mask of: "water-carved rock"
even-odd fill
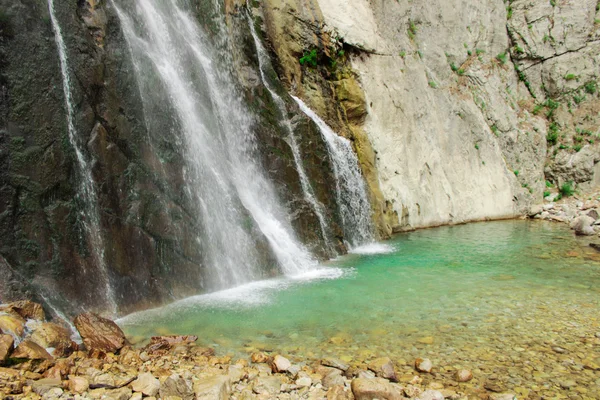
[[[88,350],[95,349],[113,353],[121,349],[126,343],[126,339],[122,330],[112,321],[93,313],[85,313],[76,317],[74,321],[75,326],[82,338],[83,342]]]

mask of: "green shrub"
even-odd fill
[[[574,145],[573,148],[576,152],[578,152],[582,149],[582,145],[580,144],[576,144],[578,145]]]
[[[414,39],[417,33],[417,28],[415,23],[413,22],[415,21],[410,20],[409,22],[408,35],[411,40],[415,40]]]
[[[459,69],[459,67],[458,67],[453,63],[450,64],[451,69],[453,72],[457,72]]]
[[[543,196],[545,198],[549,196],[550,196],[551,192],[547,191],[544,191]]]
[[[481,49],[476,49],[476,54],[477,56],[481,55],[485,53],[485,51]]]
[[[559,128],[558,123],[554,122],[550,124],[549,130],[547,136],[547,142],[552,145],[554,145],[557,143],[559,135]]]
[[[430,87],[435,89],[435,88],[439,87],[438,86],[435,81],[429,81],[428,83]]]
[[[507,52],[503,52],[505,53],[501,53],[496,56],[496,59],[502,63],[502,64],[506,64],[507,60]]]
[[[591,82],[586,83],[584,87],[585,91],[589,94],[595,94],[597,90],[597,83],[593,81],[589,81]]]
[[[559,190],[561,195],[564,197],[568,197],[572,196],[575,192],[574,187],[573,188],[574,182],[570,181],[565,183],[561,186]]]
[[[547,188],[551,188],[555,186],[554,185],[552,182],[548,181],[546,181],[545,184]]]
[[[515,170],[513,171],[516,177],[518,177],[520,172],[519,170]]]
[[[404,58],[406,55],[406,51],[401,51],[399,54],[400,57]]]
[[[310,66],[314,68],[318,66],[317,65],[318,54],[316,49],[313,49],[309,52],[305,52],[303,56],[299,59],[300,64],[302,65],[306,65]]]

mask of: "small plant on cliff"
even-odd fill
[[[505,53],[501,53],[496,56],[496,59],[502,63],[502,64],[506,64],[507,60],[507,52],[503,52]]]
[[[597,90],[597,83],[593,81],[589,81],[591,82],[586,83],[584,87],[585,91],[589,94],[595,94]]]
[[[547,136],[547,142],[552,145],[554,145],[557,143],[559,135],[559,128],[558,123],[554,122],[550,124],[549,130]]]
[[[565,183],[559,188],[560,193],[563,197],[567,197],[572,196],[575,192],[574,186],[573,188],[574,182],[570,181]]]
[[[519,170],[515,170],[513,171],[516,177],[518,177],[520,172]]]
[[[299,59],[300,64],[303,65],[307,65],[316,68],[317,64],[318,54],[316,49],[313,49],[309,52],[305,52],[303,56]]]
[[[437,83],[434,81],[429,81],[428,83],[430,87],[434,89],[438,87]]]
[[[411,40],[415,40],[414,39],[417,33],[417,27],[413,20],[409,20],[408,35]]]
[[[565,80],[570,81],[578,79],[576,78],[578,77],[574,74],[570,73],[570,74],[565,75]]]

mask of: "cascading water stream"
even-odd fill
[[[81,198],[84,206],[80,213],[92,247],[92,251],[101,281],[105,288],[105,301],[108,307],[108,311],[114,315],[118,312],[114,292],[111,285],[104,253],[104,240],[101,232],[96,190],[91,172],[91,168],[80,148],[74,122],[74,113],[67,50],[62,34],[61,28],[56,15],[54,4],[54,0],[48,0],[48,7],[59,56],[66,110],[68,133],[69,140],[75,153],[80,175],[80,193],[76,195]]]
[[[340,211],[345,238],[351,248],[355,248],[375,241],[371,216],[372,212],[366,187],[356,155],[349,140],[336,134],[328,125],[299,98],[292,96],[299,106],[302,112],[306,114],[319,128],[327,145],[332,163],[336,180],[336,187],[337,203]]]
[[[279,111],[281,119],[280,124],[288,134],[289,144],[291,149],[305,199],[310,205],[318,219],[323,239],[328,249],[332,251],[332,245],[329,239],[327,223],[325,218],[322,204],[317,200],[313,189],[308,178],[302,162],[299,146],[289,118],[287,116],[287,108],[282,98],[277,94],[266,76],[265,72],[266,68],[271,68],[270,64],[270,60],[262,43],[258,37],[253,25],[250,14],[247,14],[248,23],[255,45],[258,57],[260,76],[263,84],[270,94]]]
[[[160,116],[169,126],[174,135],[181,138],[181,148],[185,161],[184,175],[187,195],[196,208],[191,212],[196,213],[200,230],[197,239],[201,244],[204,262],[209,272],[207,290],[217,290],[239,285],[263,277],[265,264],[273,259],[284,274],[296,274],[311,268],[315,263],[309,253],[296,239],[287,213],[280,205],[273,188],[254,159],[257,149],[252,128],[253,120],[239,99],[239,94],[229,75],[230,65],[217,65],[219,59],[228,61],[227,48],[219,52],[214,48],[189,12],[173,0],[113,0],[112,4],[116,10],[136,68],[136,78],[147,110],[164,108],[165,103],[173,113]],[[153,131],[152,137],[162,133]],[[259,243],[267,243],[267,249]]]

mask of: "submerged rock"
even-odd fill
[[[420,394],[417,398],[417,400],[443,400],[445,399],[443,394],[439,391],[435,390],[428,390]]]
[[[349,369],[349,365],[338,359],[336,358],[328,357],[322,359],[321,362],[322,365],[335,368],[345,372]]]
[[[460,370],[459,369],[456,373],[456,380],[459,382],[467,382],[473,379],[473,375],[471,371],[464,369]]]
[[[75,326],[82,338],[83,342],[88,350],[94,349],[114,353],[124,347],[126,340],[124,333],[114,322],[110,320],[93,313],[85,313],[76,317],[74,321]]]

